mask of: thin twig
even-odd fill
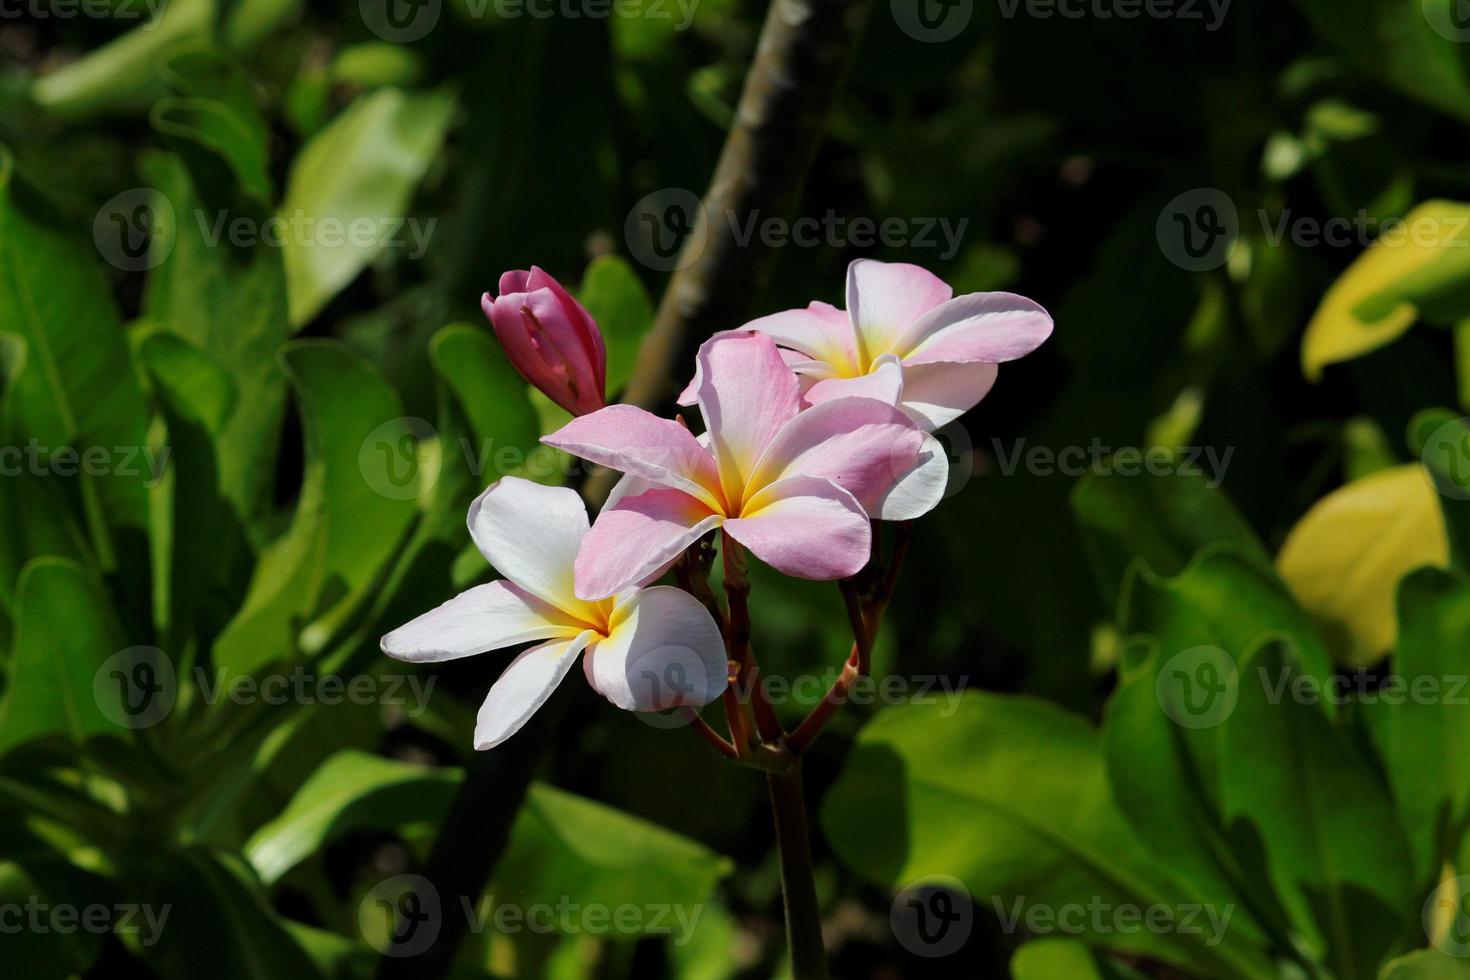
[[[703,719],[695,708],[686,706],[679,710],[689,723],[692,729],[724,756],[733,760],[739,759],[736,747],[720,735]]]

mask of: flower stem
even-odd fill
[[[816,892],[800,761],[796,761],[786,771],[767,774],[768,785],[776,831],[785,911],[786,933],[793,980],[827,980],[828,972],[821,927],[821,916]]]

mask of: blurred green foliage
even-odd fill
[[[1470,731],[1462,702],[1369,699],[1387,679],[1470,675],[1470,461],[1461,414],[1470,408],[1470,279],[1460,222],[1470,199],[1470,53],[1451,0],[1229,5],[1221,19],[1034,16],[1030,5],[974,4],[958,38],[933,44],[905,34],[891,4],[878,4],[796,213],[959,228],[958,239],[780,248],[772,282],[730,321],[819,300],[840,302],[845,263],[861,253],[927,265],[963,291],[1011,288],[1046,304],[1058,330],[953,431],[954,494],[921,524],[874,662],[932,698],[845,707],[806,763],[835,974],[1074,977],[1465,977],[1461,875],[1470,870]],[[0,958],[17,976],[372,976],[391,922],[374,914],[384,882],[421,866],[467,764],[474,708],[503,661],[494,655],[414,673],[424,699],[376,649],[378,635],[490,574],[463,531],[466,504],[498,474],[566,479],[566,459],[535,444],[559,410],[528,394],[485,330],[476,303],[504,269],[538,264],[574,287],[608,336],[610,385],[628,380],[666,275],[639,265],[624,220],[650,191],[704,188],[733,115],[765,9],[746,0],[706,0],[666,16],[528,17],[469,0],[421,5],[438,19],[410,39],[374,4],[254,0],[118,1],[108,17],[62,15],[44,4],[0,27],[0,594],[0,903],[169,907],[162,931],[28,929],[0,936]],[[472,932],[456,976],[770,977],[780,969],[779,886],[760,783],[679,730],[620,713],[575,682],[479,912],[507,903],[660,904],[699,911],[691,936],[652,929]],[[766,674],[830,678],[850,644],[838,590],[754,570],[755,644]],[[975,929],[960,953],[928,960],[894,939],[893,896],[930,873],[958,877],[973,897]],[[1006,923],[1012,909],[1091,902],[1232,909],[1225,934],[1087,928],[1072,936]],[[1171,201],[1199,188],[1237,219],[1220,262],[1192,271],[1168,236]],[[1211,725],[1183,724],[1162,691],[1181,676],[1228,679],[1232,705]],[[1341,705],[1272,697],[1279,684],[1361,682]],[[1429,218],[1430,241],[1369,245],[1395,221]],[[300,677],[308,694],[268,700],[259,684]],[[1160,474],[1123,472],[1151,449],[1169,461]],[[794,721],[823,690],[817,685],[778,707]],[[329,694],[358,680],[370,698]]]

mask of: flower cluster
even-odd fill
[[[741,662],[720,608],[680,588],[652,585],[718,528],[726,551],[743,548],[783,574],[814,580],[848,580],[869,563],[875,520],[909,521],[933,509],[944,494],[948,463],[931,432],[969,410],[989,392],[1000,364],[1032,352],[1051,334],[1052,320],[1038,304],[1007,292],[953,296],[950,287],[919,266],[858,260],[849,267],[846,312],[822,303],[771,315],[709,338],[698,351],[693,378],[678,401],[698,407],[704,434],[631,405],[605,404],[605,348],[593,318],[553,278],[537,268],[502,275],[499,297],[484,296],[483,307],[512,364],[532,384],[577,417],[541,441],[624,474],[591,526],[578,493],[507,476],[486,490],[469,510],[470,537],[504,578],[471,589],[382,638],[384,653],[406,661],[439,661],[539,640],[507,666],[480,709],[475,746],[488,749],[512,735],[550,696],[580,654],[591,687],[619,707],[640,711],[699,708],[721,696]]]

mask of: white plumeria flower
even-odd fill
[[[551,695],[580,653],[590,686],[620,708],[637,711],[659,711],[682,706],[699,707],[718,698],[727,686],[727,661],[721,633],[707,610],[692,595],[673,587],[632,588],[598,601],[582,600],[575,595],[573,566],[590,522],[580,496],[571,489],[545,486],[508,476],[487,489],[470,507],[467,526],[477,547],[505,579],[476,586],[383,637],[380,647],[386,655],[408,662],[434,662],[455,659],[531,641],[543,641],[519,654],[496,681],[479,711],[474,740],[476,749],[490,749],[514,734]]]

